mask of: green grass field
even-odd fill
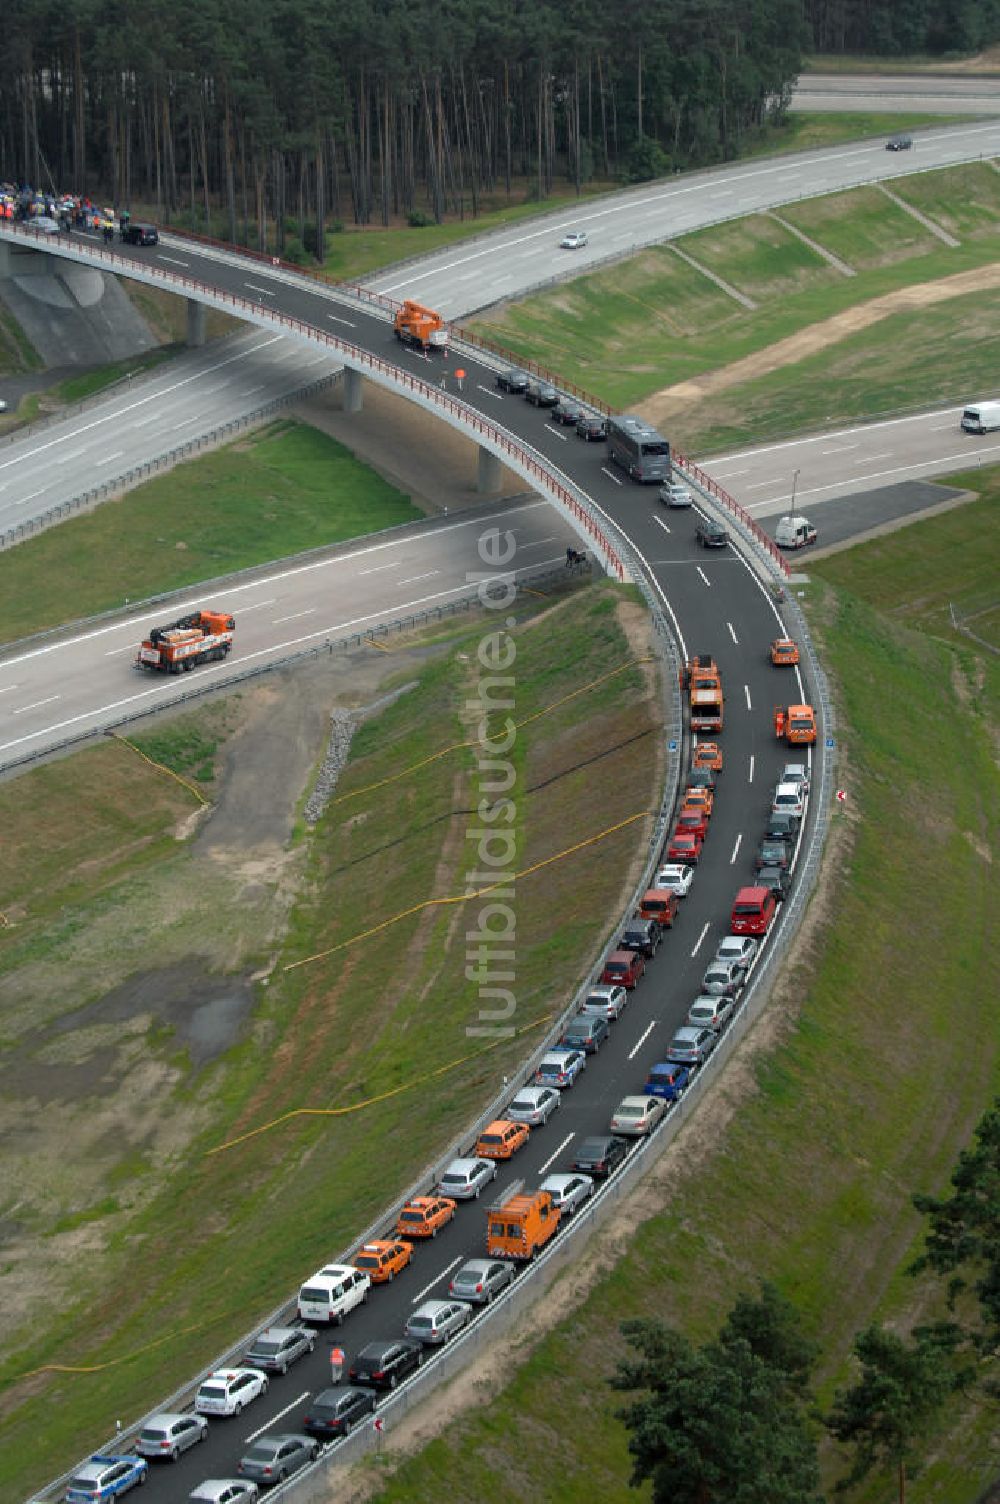
[[[627,1253],[505,1379],[399,1469],[378,1497],[390,1504],[431,1504],[445,1488],[455,1502],[527,1496],[572,1504],[583,1497],[628,1504],[626,1445],[605,1380],[623,1349],[617,1323],[627,1316],[656,1314],[698,1338],[708,1337],[739,1293],[767,1276],[796,1304],[822,1347],[819,1393],[825,1403],[845,1376],[852,1334],[871,1318],[907,1323],[940,1310],[939,1291],[902,1273],[918,1244],[921,1225],[908,1199],[915,1189],[939,1191],[1000,1080],[1000,1024],[995,1007],[996,908],[989,853],[996,848],[999,778],[993,757],[1000,699],[993,659],[926,634],[928,605],[946,588],[959,604],[980,600],[984,571],[998,575],[997,533],[990,525],[1000,478],[993,476],[987,500],[817,563],[807,608],[840,698],[842,769],[850,800],[814,910],[819,926],[796,946],[770,1011],[785,1015],[776,1045],[714,1091],[729,1102],[729,1125],[707,1140],[698,1116],[656,1172]],[[971,1504],[996,1474],[992,1412],[969,1397],[951,1407],[939,1435],[927,1438],[928,1467],[908,1490],[913,1504]],[[882,1475],[849,1497],[872,1504],[890,1497],[894,1479]],[[832,1485],[838,1462],[830,1446],[824,1452],[825,1482]]]
[[[616,406],[627,409],[660,391],[767,349],[780,340],[876,297],[996,262],[1000,220],[1000,178],[985,164],[898,180],[895,189],[955,229],[962,243],[946,248],[927,229],[872,187],[783,206],[779,216],[847,262],[858,274],[846,278],[769,216],[754,216],[680,237],[677,244],[756,302],[756,309],[747,310],[663,246],[649,248],[624,262],[491,312],[473,326],[525,358],[529,355]],[[912,403],[965,391],[965,382],[987,371],[990,362],[970,356],[958,371],[942,360],[924,370],[925,351],[918,352],[915,364],[900,370],[900,384],[912,390]],[[689,450],[701,443],[698,413],[673,420],[678,444]],[[799,422],[821,421],[843,401],[839,387],[829,382],[829,400]],[[864,411],[868,369],[853,373],[847,397]],[[940,311],[912,309],[906,319],[917,328]],[[787,433],[795,430],[780,402],[773,417]],[[789,367],[784,379],[793,390],[798,387],[798,367]]]
[[[283,419],[240,441],[184,464],[88,514],[66,522],[0,555],[0,641],[9,641],[47,627],[314,547],[368,534],[424,515],[412,502],[351,455],[342,445],[311,427]]]
[[[5,1333],[0,1371],[0,1498],[15,1500],[78,1456],[120,1416],[136,1416],[271,1308],[296,1280],[354,1237],[477,1112],[565,998],[604,936],[638,843],[634,826],[518,885],[517,1039],[498,1042],[466,1033],[481,1022],[475,985],[465,978],[468,906],[428,908],[369,941],[288,973],[281,966],[335,946],[422,897],[464,891],[469,860],[466,833],[478,797],[471,750],[459,750],[400,781],[380,782],[470,733],[463,707],[477,689],[476,650],[489,621],[472,623],[421,670],[399,651],[397,677],[419,685],[358,731],[339,795],[298,858],[304,862],[283,945],[243,1040],[211,1064],[194,1070],[172,1031],[128,1017],[111,1040],[97,1021],[66,1036],[59,1020],[129,973],[177,961],[186,936],[189,955],[229,945],[234,973],[266,965],[266,940],[252,931],[270,897],[259,878],[239,950],[229,932],[244,885],[219,863],[210,874],[169,828],[194,802],[126,750],[105,748],[23,776],[0,801],[7,836],[35,882],[10,888],[18,923],[0,934],[0,996],[22,1000],[5,1014],[6,1117],[20,1107],[18,1147],[12,1143],[0,1215],[19,1203],[18,1217],[64,1270],[57,1323],[29,1322]],[[520,730],[514,747],[517,863],[525,868],[585,836],[650,807],[656,798],[652,711],[642,669],[631,668]],[[516,628],[515,718],[520,721],[635,656],[618,614],[638,611],[631,591],[595,586],[555,603],[533,602],[547,623]],[[16,1097],[14,1059],[24,1080],[46,1062],[83,1070],[97,1048],[110,1051],[97,1101],[83,1092],[43,1118]],[[294,1107],[353,1104],[408,1083],[419,1088],[331,1122],[293,1123],[231,1152],[205,1159],[205,1151]],[[130,1079],[155,1070],[158,1086],[136,1123],[89,1141]],[[195,716],[180,738],[145,740],[150,752],[197,766],[222,733]],[[68,1354],[78,1363],[113,1366],[84,1375],[17,1376]],[[74,804],[97,778],[103,790],[82,833],[73,828]],[[45,1121],[63,1154],[55,1166],[38,1144]],[[418,1085],[426,1072],[449,1061],[462,1061],[433,1087]],[[86,1267],[64,1262],[79,1238],[87,1238]],[[88,897],[80,882],[92,868],[98,880]],[[85,1163],[73,1165],[73,1141],[86,1147]],[[9,1263],[0,1269],[0,1292],[16,1273]]]

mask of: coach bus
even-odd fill
[[[642,419],[631,415],[610,418],[608,425],[608,440],[611,459],[627,471],[631,479],[644,483],[669,481],[671,477],[670,445],[667,440]]]

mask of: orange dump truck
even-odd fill
[[[448,342],[448,333],[444,320],[440,314],[412,300],[405,300],[395,316],[394,329],[396,336],[404,345],[425,351],[446,349]]]
[[[694,656],[686,665],[682,674],[683,684],[689,689],[690,717],[691,730],[695,732],[721,732],[723,725],[724,702],[721,679],[718,667],[711,656],[703,654]]]
[[[775,736],[791,745],[807,745],[815,743],[817,735],[816,724],[813,708],[808,704],[775,707],[774,716]]]
[[[200,664],[225,659],[232,647],[235,628],[235,617],[224,612],[201,610],[190,614],[167,626],[154,628],[138,650],[136,666],[143,669],[161,670],[174,674],[191,669]]]
[[[554,1206],[549,1192],[540,1190],[524,1192],[523,1181],[514,1184],[505,1194],[503,1201],[499,1201],[490,1208],[487,1215],[487,1253],[491,1257],[532,1260],[557,1231],[560,1219],[560,1210]]]

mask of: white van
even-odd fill
[[[796,549],[814,543],[817,538],[817,530],[806,517],[800,515],[780,517],[776,529],[775,540],[779,547]]]
[[[1000,402],[983,402],[967,406],[963,412],[960,425],[962,430],[971,433],[984,433],[1000,429]]]
[[[367,1299],[371,1281],[367,1274],[353,1266],[333,1264],[322,1268],[303,1285],[299,1292],[298,1309],[300,1319],[308,1322],[341,1324],[346,1314]]]

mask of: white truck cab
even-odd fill
[[[814,543],[817,539],[817,530],[806,517],[800,515],[780,517],[776,529],[775,540],[779,547],[796,549]]]
[[[960,426],[963,431],[973,433],[984,433],[1000,429],[1000,402],[981,402],[968,405],[963,411]]]

